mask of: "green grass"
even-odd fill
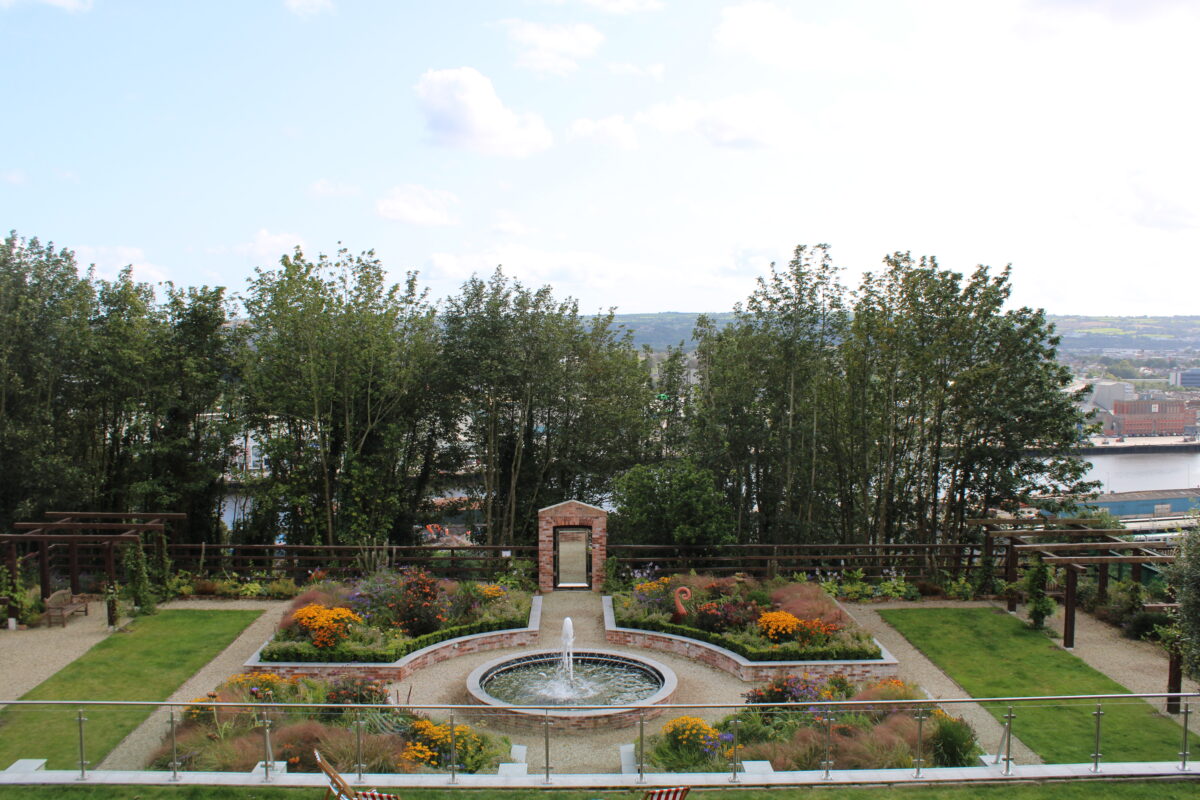
[[[152,616],[138,618],[124,631],[111,635],[21,698],[28,700],[165,700],[186,680],[217,655],[263,612],[255,611],[166,610]],[[48,758],[47,769],[72,769],[78,766],[78,727],[75,707],[12,707],[0,712],[0,769],[19,758]],[[150,708],[129,709],[94,707],[86,709],[85,752],[94,769],[113,748],[154,710]]]
[[[1149,797],[1159,800],[1190,800],[1197,796],[1197,781],[1103,781],[1081,780],[1076,782],[1018,783],[999,785],[850,788],[846,787],[807,787],[734,790],[714,789],[694,789],[689,796],[713,800],[799,800],[812,797],[822,800],[1023,800],[1093,800],[1099,794],[1107,800],[1139,800]],[[323,796],[324,789],[290,789],[251,787],[66,786],[32,787],[0,787],[0,800],[32,800],[51,796],[67,800],[317,800]],[[455,788],[451,789],[406,789],[399,792],[405,800],[568,800],[640,800],[645,790],[558,790],[552,789],[504,790]]]
[[[1082,660],[1056,646],[1044,632],[1032,630],[1016,618],[996,609],[909,609],[880,611],[881,616],[974,697],[1076,695],[1128,693],[1128,689],[1088,666]],[[1158,715],[1150,705],[1140,700],[1104,703],[1101,753],[1104,761],[1168,761],[1176,759],[1181,743],[1181,726]],[[1090,761],[1094,743],[1095,703],[1069,706],[1023,706],[1015,709],[1013,734],[1049,763],[1080,763]],[[1000,720],[1006,709],[989,704],[988,710]],[[1166,681],[1165,661],[1162,679]]]

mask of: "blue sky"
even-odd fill
[[[771,261],[786,262],[795,244],[828,242],[851,283],[893,249],[936,255],[946,268],[1014,264],[1014,301],[1058,313],[1195,314],[1200,278],[1200,154],[1197,147],[1200,4],[1183,0],[1045,0],[825,2],[618,0],[123,2],[119,0],[0,0],[0,83],[8,112],[0,129],[0,227],[68,246],[105,276],[130,263],[141,280],[243,287],[254,266],[269,266],[298,243],[308,252],[375,248],[398,280],[413,269],[436,298],[498,265],[531,286],[549,283],[589,312],[616,305],[620,312],[726,310],[749,293]]]

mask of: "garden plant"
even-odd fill
[[[745,694],[747,706],[713,724],[691,715],[671,719],[650,742],[650,759],[655,766],[668,771],[720,771],[728,768],[736,746],[738,760],[767,760],[777,770],[815,770],[823,767],[827,737],[834,769],[875,769],[912,767],[919,751],[926,766],[969,766],[980,752],[972,728],[963,720],[931,706],[918,686],[891,678],[856,687],[840,674],[824,680],[806,674],[783,676]],[[862,701],[862,705],[823,707],[815,703],[848,700]],[[914,700],[911,706],[875,705],[884,700]],[[917,714],[925,719],[918,725]],[[788,706],[759,705],[781,703]]]
[[[742,575],[719,579],[702,575],[674,575],[645,581],[614,597],[614,609],[618,626],[665,632],[702,640],[738,653],[751,661],[879,659],[881,651],[868,634],[857,627],[818,583],[783,579],[764,581]],[[684,586],[692,593],[682,618],[676,610],[676,590]]]
[[[395,571],[382,571],[350,584],[325,580],[311,585],[294,599],[282,619],[273,641],[261,651],[264,662],[392,662],[407,654],[440,641],[476,633],[527,626],[531,599],[527,592],[499,583],[482,584],[438,579],[420,568]]]

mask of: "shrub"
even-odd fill
[[[1026,609],[1029,616],[1031,626],[1035,629],[1040,629],[1044,627],[1044,620],[1054,612],[1056,608],[1055,602],[1046,595],[1046,589],[1049,579],[1049,570],[1039,556],[1027,571],[1024,582],[1027,595],[1026,602]]]
[[[930,747],[933,765],[937,767],[958,767],[973,766],[976,757],[982,752],[976,741],[974,732],[968,723],[961,717],[952,717],[939,709],[934,711],[932,719],[935,723],[933,732],[930,738]]]
[[[807,581],[790,583],[776,589],[770,595],[771,601],[781,610],[792,614],[800,619],[820,619],[836,625],[845,626],[849,621],[844,612],[837,606],[836,602],[819,584]]]

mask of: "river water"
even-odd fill
[[[1200,452],[1178,453],[1126,454],[1103,454],[1083,457],[1093,465],[1087,478],[1102,482],[1102,492],[1125,492],[1164,489],[1196,488],[1200,483]]]

